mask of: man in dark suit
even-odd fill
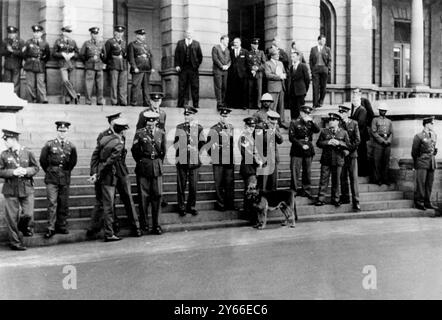
[[[176,47],[174,59],[175,59],[175,67],[179,77],[178,107],[183,108],[186,103],[187,105],[188,95],[188,89],[190,84],[193,105],[195,108],[199,108],[199,73],[198,69],[202,62],[203,58],[201,47],[199,42],[192,39],[192,32],[189,30],[186,31],[186,38],[178,42]]]
[[[326,37],[322,35],[318,37],[318,46],[313,47],[311,50],[309,62],[313,80],[313,104],[315,108],[322,107],[326,94],[326,89],[327,85],[328,77],[331,71],[331,49],[326,46]]]
[[[218,110],[222,105],[225,105],[226,91],[227,89],[228,71],[231,65],[231,59],[230,52],[228,46],[229,42],[229,38],[226,34],[220,37],[220,44],[214,46],[212,50],[213,70],[214,84],[215,96],[217,100],[217,106]]]
[[[233,47],[230,52],[232,64],[229,70],[228,85],[227,103],[229,107],[235,108],[239,108],[246,109],[248,104],[247,101],[248,90],[247,89],[247,80],[248,82],[247,73],[247,61],[248,51],[241,47],[241,38],[235,38],[233,43]]]
[[[300,107],[305,105],[305,98],[310,86],[310,76],[308,68],[306,64],[301,62],[301,58],[300,53],[295,51],[291,54],[292,66],[290,67],[289,78],[289,92],[291,111],[291,120],[294,120],[298,118],[300,114]]]

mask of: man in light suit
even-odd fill
[[[285,80],[287,79],[287,75],[283,63],[279,59],[279,51],[273,48],[270,52],[271,59],[265,63],[265,73],[267,80],[267,91],[272,95],[274,102],[272,109],[277,112],[281,116],[280,123],[280,127],[287,129],[289,127],[285,124],[284,107],[284,100]]]
[[[289,92],[291,111],[291,120],[295,120],[299,117],[300,113],[300,108],[305,105],[305,98],[310,86],[310,74],[308,68],[306,64],[301,62],[301,56],[299,52],[295,51],[291,55],[292,66],[290,68],[289,79]]]
[[[319,108],[323,105],[326,94],[326,89],[327,85],[328,77],[331,71],[331,49],[326,46],[326,37],[322,35],[318,37],[318,45],[312,48],[311,50],[309,62],[312,73],[313,85],[313,104],[315,108]]]
[[[228,46],[229,42],[229,38],[226,34],[220,37],[220,44],[213,47],[212,52],[213,67],[214,85],[215,94],[217,102],[217,108],[225,104],[227,86],[228,70],[231,65],[231,61],[230,52]]]
[[[241,47],[241,38],[235,38],[233,47],[230,53],[232,62],[229,70],[228,83],[228,93],[227,95],[228,99],[227,103],[229,107],[234,108],[239,108],[246,109],[248,105],[247,101],[248,89],[247,91],[248,86],[247,61],[248,51]]]

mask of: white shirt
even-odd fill
[[[185,40],[186,44],[186,46],[187,46],[191,45],[193,40],[192,39],[190,40],[186,38]]]

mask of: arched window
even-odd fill
[[[331,76],[329,79],[329,83],[335,83],[336,79],[336,67],[335,69],[336,63],[336,15],[335,10],[333,6],[330,1],[326,0],[321,0],[320,9],[320,33],[325,35],[327,40],[327,45],[331,48],[332,58],[332,65]]]

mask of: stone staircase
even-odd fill
[[[82,241],[86,239],[85,230],[88,226],[95,199],[93,185],[88,182],[90,156],[96,144],[96,136],[107,127],[106,115],[121,111],[132,125],[127,134],[127,149],[131,147],[138,115],[144,108],[132,107],[125,108],[105,106],[43,105],[29,104],[17,117],[17,129],[23,132],[20,142],[33,150],[37,158],[45,142],[56,135],[54,122],[64,118],[72,123],[69,139],[77,146],[79,157],[78,166],[73,170],[70,197],[70,214],[69,223],[70,235],[57,235],[49,240],[43,239],[41,233],[45,232],[47,223],[46,196],[44,174],[41,170],[35,178],[35,237],[25,239],[27,246],[36,246],[67,242]],[[166,164],[163,190],[165,199],[170,204],[161,210],[160,221],[165,231],[177,231],[248,225],[238,212],[219,212],[214,210],[215,199],[212,167],[207,164],[200,168],[197,198],[197,209],[201,212],[197,217],[187,216],[183,218],[178,216],[176,208],[176,172],[174,164]],[[353,214],[351,205],[344,205],[337,209],[330,205],[315,207],[307,198],[297,198],[299,221],[319,221],[354,218],[365,218],[422,216],[423,212],[413,209],[413,201],[405,199],[403,192],[397,191],[396,186],[380,186],[369,184],[366,178],[360,178],[361,205],[363,212]],[[288,189],[290,185],[290,162],[289,158],[290,144],[288,140],[287,131],[283,131],[285,141],[279,149],[282,161],[278,168],[279,174],[278,182],[281,189]],[[168,155],[174,155],[174,149],[170,148],[176,124],[183,121],[182,109],[166,108],[167,118]],[[219,115],[211,108],[200,108],[197,118],[206,130],[218,121]],[[312,169],[313,194],[317,194],[317,187],[319,183],[320,169],[319,161],[321,150],[317,149]],[[233,110],[231,117],[231,122],[237,130],[241,130],[243,126],[242,118],[252,115],[254,111]],[[239,166],[235,168],[235,203],[242,208],[243,182],[239,174]],[[136,204],[138,201],[134,170],[135,164],[129,150],[127,161],[131,173],[132,189]],[[126,222],[124,208],[117,198],[117,212],[124,228]],[[271,216],[270,222],[281,222],[281,217]],[[315,117],[318,122],[323,114],[318,112]],[[235,155],[236,162],[240,160],[239,151]],[[129,230],[123,230],[121,234],[126,235]],[[431,211],[426,211],[424,215],[430,215]]]

